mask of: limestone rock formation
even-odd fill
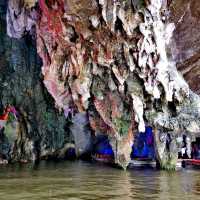
[[[14,0],[12,1],[8,1],[7,20],[7,32],[10,37],[16,38],[20,38],[24,36],[27,32],[34,34],[34,25],[38,17],[38,14],[35,8],[34,9],[35,1],[27,0],[23,1],[19,0]]]
[[[200,131],[200,97],[192,91],[198,91],[198,86],[194,86],[190,77],[197,68],[190,64],[191,70],[186,67],[186,73],[183,67],[188,63],[187,59],[197,60],[198,56],[192,52],[198,52],[198,43],[186,51],[185,44],[178,38],[182,33],[190,45],[194,41],[182,32],[184,25],[183,20],[186,15],[188,23],[193,20],[198,23],[198,9],[193,11],[192,6],[196,1],[184,1],[182,10],[182,1],[176,0],[172,3],[167,0],[85,0],[51,0],[47,1],[43,0],[32,1],[9,0],[9,4],[7,16],[8,34],[16,39],[22,37],[29,32],[33,35],[34,26],[36,28],[37,50],[43,62],[42,71],[44,85],[55,101],[55,106],[59,111],[64,111],[67,119],[70,111],[75,117],[86,113],[91,131],[95,135],[101,133],[108,134],[115,153],[115,161],[125,168],[129,163],[134,131],[144,132],[145,124],[153,126],[160,134],[155,133],[159,162],[172,164],[176,163],[177,155],[176,141],[180,132],[193,133]],[[171,144],[174,150],[171,152],[174,156],[171,162],[162,147],[162,134],[164,134],[164,145],[169,132],[173,132],[174,140]],[[193,90],[191,90],[181,74],[177,69],[181,69]],[[75,139],[78,133],[74,133]],[[180,8],[180,12],[176,13]]]
[[[199,39],[200,35],[200,28],[199,24],[200,12],[200,2],[193,0],[186,1],[186,0],[181,1],[177,0],[173,1],[170,7],[171,14],[169,19],[174,22],[176,28],[173,35],[173,40],[175,41],[174,50],[174,59],[177,65],[177,67],[182,73],[185,79],[188,83],[191,89],[198,94],[200,94],[199,75],[199,61],[200,43]]]
[[[68,142],[73,142],[73,137],[69,133],[65,131],[66,121],[63,115],[58,112],[54,107],[53,99],[48,93],[42,81],[41,68],[42,63],[41,60],[37,54],[36,45],[36,41],[29,34],[23,35],[23,38],[17,39],[8,37],[6,33],[6,18],[7,0],[0,1],[0,115],[8,103],[15,106],[19,114],[18,122],[11,116],[3,134],[0,134],[0,157],[3,156],[12,161],[28,161],[43,158],[58,156]],[[19,32],[14,32],[18,35]]]
[[[70,127],[71,132],[73,136],[75,144],[76,154],[78,156],[83,156],[86,154],[87,154],[91,153],[92,149],[92,140],[91,131],[89,128],[89,122],[87,114],[82,112],[83,113],[77,113],[72,119],[72,124]]]

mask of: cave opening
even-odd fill
[[[135,134],[134,143],[132,147],[131,159],[147,159],[151,160],[155,159],[154,141],[153,130],[152,132],[152,127],[148,126],[145,127],[145,132],[143,133],[141,132],[140,134],[139,132]]]
[[[200,138],[199,136],[195,134],[195,139],[191,140],[191,137],[185,134],[184,134],[180,137],[182,137],[181,144],[179,147],[178,155],[178,159],[182,162],[182,167],[199,167],[200,165]]]
[[[146,126],[145,128],[145,132],[137,132],[134,137],[134,142],[132,147],[132,151],[130,156],[131,158],[131,160],[129,164],[129,168],[156,168],[157,166],[156,156],[155,145],[154,135],[153,130],[151,126]]]
[[[92,158],[97,161],[108,163],[113,163],[114,161],[114,152],[110,143],[109,140],[108,136],[104,134],[99,134],[98,136],[97,134],[95,141],[92,153]]]

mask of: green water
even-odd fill
[[[157,199],[162,200],[168,199],[187,200],[191,199],[196,200],[200,200],[200,171],[196,170],[185,170],[177,172],[172,172],[149,170],[131,170],[125,171],[105,166],[78,161],[76,162],[62,162],[58,163],[48,162],[42,162],[39,166],[35,167],[28,165],[20,165],[0,166],[0,200],[49,200],[102,200],[128,200],[132,199],[139,200],[153,200]]]

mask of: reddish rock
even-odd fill
[[[37,21],[37,44],[38,52],[43,61],[42,73],[44,77],[44,84],[55,101],[56,107],[61,110],[73,110],[73,113],[84,113],[85,118],[89,117],[89,122],[95,134],[102,131],[110,136],[110,140],[113,146],[118,142],[118,147],[115,151],[115,161],[124,167],[128,166],[133,138],[133,124],[137,124],[139,132],[145,132],[145,124],[150,124],[163,130],[172,131],[183,131],[194,132],[200,130],[198,118],[200,111],[199,107],[200,99],[189,89],[188,85],[176,69],[176,64],[193,90],[198,92],[199,85],[192,80],[199,79],[198,71],[199,55],[200,50],[199,12],[200,3],[194,0],[183,0],[167,1],[159,0],[137,1],[123,1],[99,0],[97,4],[96,0],[52,0],[48,1],[39,0],[39,11],[40,17]],[[76,131],[80,124],[76,123]],[[188,103],[192,105],[188,109]],[[190,124],[186,125],[188,119]],[[167,7],[170,6],[170,13]],[[171,24],[168,20],[170,17]]]

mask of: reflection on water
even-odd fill
[[[177,199],[186,200],[191,199],[196,200],[200,199],[200,172],[196,170],[185,170],[178,172],[172,172],[148,170],[134,170],[124,171],[117,169],[99,165],[78,161],[76,162],[63,162],[59,163],[47,162],[43,162],[38,166],[33,168],[31,165],[22,165],[0,166],[0,200],[37,200],[35,199],[41,200],[45,199],[54,200],[78,200],[82,199],[87,200],[99,200],[103,199],[108,200],[128,200],[132,199],[141,200],[153,200],[157,199],[162,200],[168,199],[172,200]]]

